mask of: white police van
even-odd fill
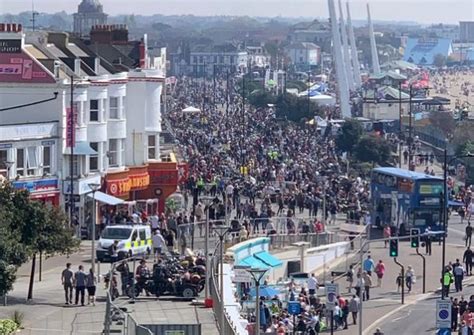
[[[151,254],[152,248],[152,236],[150,227],[146,225],[115,225],[111,226],[107,226],[102,233],[97,245],[96,252],[97,260],[101,262],[106,260],[110,260],[110,248],[114,241],[118,241],[117,252],[118,250],[118,258],[122,259],[134,256],[141,255],[145,256]]]

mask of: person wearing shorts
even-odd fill
[[[86,286],[88,294],[88,305],[91,304],[95,307],[96,293],[96,285],[97,281],[94,273],[92,267],[86,277]]]

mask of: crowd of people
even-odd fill
[[[352,222],[362,222],[368,208],[369,197],[368,184],[361,176],[347,176],[346,163],[336,150],[334,138],[328,133],[320,134],[313,126],[293,123],[277,118],[273,107],[257,108],[242,103],[242,97],[234,79],[227,80],[218,76],[216,81],[188,78],[181,78],[174,89],[173,99],[168,102],[168,116],[181,156],[189,163],[189,177],[182,189],[192,200],[189,213],[189,222],[203,220],[204,206],[198,197],[208,191],[216,197],[209,214],[211,220],[220,220],[228,213],[232,213],[231,219],[241,220],[248,234],[276,232],[296,233],[304,230],[293,217],[304,214],[310,217],[320,216],[323,223],[333,223],[338,213],[344,212]],[[188,106],[199,107],[200,113],[187,113],[182,110]],[[281,225],[271,219],[277,216],[288,217]],[[313,232],[318,223],[315,219],[307,225]],[[262,200],[258,205],[256,199]]]

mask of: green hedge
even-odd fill
[[[4,320],[0,320],[0,335],[9,335],[15,333],[18,328],[17,324],[12,320],[6,319]]]

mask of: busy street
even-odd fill
[[[8,12],[0,13],[0,335],[100,334],[145,335],[353,335],[474,334],[473,230],[474,226],[474,106],[474,23],[469,15],[472,5],[439,2],[432,8],[412,0],[409,11],[400,11],[399,4],[374,0],[369,4],[334,1],[295,3],[206,0],[170,2],[99,0],[30,3],[6,0]]]

